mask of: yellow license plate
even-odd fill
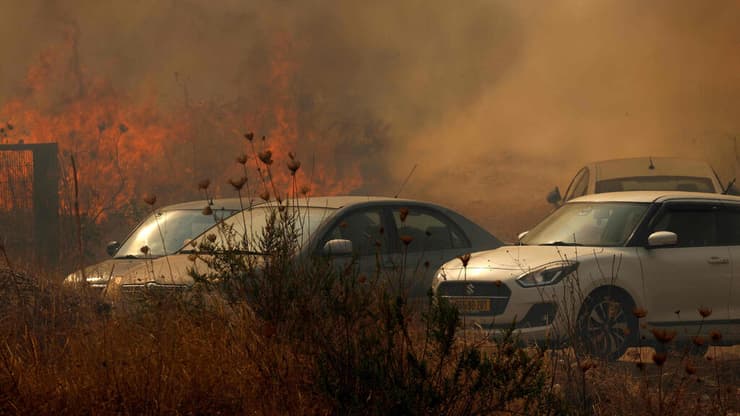
[[[452,305],[456,306],[460,313],[471,313],[490,312],[490,299],[463,299],[459,298],[455,299],[453,298],[449,300]]]

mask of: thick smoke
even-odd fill
[[[186,0],[117,2],[30,0],[5,5],[0,20],[0,44],[4,53],[0,73],[0,101],[22,93],[25,73],[41,52],[62,36],[75,36],[81,66],[110,80],[115,87],[137,97],[155,95],[163,108],[204,101],[241,104],[246,114],[265,97],[278,49],[292,76],[283,91],[297,112],[297,134],[323,137],[331,143],[317,147],[315,139],[297,151],[326,165],[360,166],[366,183],[356,191],[394,195],[409,172],[418,166],[400,196],[431,199],[463,210],[506,239],[548,211],[543,195],[555,185],[565,186],[577,167],[591,160],[652,154],[699,157],[712,161],[725,181],[738,172],[733,140],[740,134],[740,4],[735,1],[605,1],[563,0],[555,2],[469,1],[290,1]]]

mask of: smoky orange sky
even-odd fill
[[[412,168],[417,166],[401,196],[428,199],[459,209],[507,240],[549,211],[543,196],[557,184],[563,189],[578,167],[592,160],[645,155],[695,157],[710,160],[725,182],[739,173],[735,140],[740,136],[740,2],[735,0],[697,1],[582,0],[530,1],[469,0],[462,2],[427,0],[400,1],[318,0],[294,1],[181,0],[100,2],[91,0],[2,0],[0,19],[0,105],[24,92],[24,78],[41,53],[63,37],[75,33],[79,65],[135,99],[154,96],[162,111],[198,102],[225,103],[248,114],[261,99],[274,99],[265,90],[268,67],[275,57],[276,39],[287,39],[288,45],[282,51],[292,70],[280,97],[295,109],[299,156],[315,158],[315,163],[337,166],[336,175],[358,166],[363,180],[354,192],[394,195]],[[243,125],[234,134],[258,127]],[[301,143],[303,134],[314,138]]]

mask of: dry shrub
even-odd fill
[[[135,312],[123,313],[100,301],[95,294],[70,293],[63,288],[49,286],[48,291],[27,291],[31,296],[50,297],[49,309],[38,309],[38,301],[30,315],[18,307],[14,316],[2,320],[2,347],[0,353],[0,414],[178,414],[182,413],[225,414],[255,413],[260,414],[311,413],[320,401],[307,395],[307,372],[291,348],[273,340],[272,336],[247,308],[236,308],[212,303],[209,308],[193,307],[192,302],[175,296],[150,296]],[[11,292],[3,291],[3,304],[14,296]]]

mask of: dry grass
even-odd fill
[[[245,306],[230,307],[217,302],[205,307],[177,297],[154,297],[134,310],[111,309],[99,301],[95,294],[73,293],[62,288],[25,278],[2,286],[4,314],[0,323],[2,336],[0,347],[0,414],[332,414],[331,399],[324,396],[314,387],[315,363],[307,358],[312,346],[292,343],[272,326],[260,320]],[[548,357],[549,380],[543,391],[550,402],[539,410],[545,414],[652,415],[730,414],[738,411],[740,387],[740,346],[710,348],[706,358],[693,360],[694,374],[688,374],[683,357],[670,355],[662,371],[652,363],[639,370],[636,357],[627,354],[617,363],[596,362],[586,370],[574,366],[570,350],[555,350]],[[581,402],[579,378],[585,376],[587,401]],[[653,350],[645,347],[642,351],[644,361],[649,362]],[[662,378],[663,390],[659,397],[658,385]],[[3,282],[13,281],[5,271]],[[495,352],[495,348],[490,345],[482,351]],[[664,403],[659,410],[660,396]]]
[[[185,302],[163,298],[132,314],[111,310],[93,296],[64,293],[60,290],[50,304],[35,305],[32,316],[21,310],[3,320],[0,361],[0,414],[239,414],[286,414],[313,413],[321,400],[311,396],[301,359],[245,309],[217,308],[194,310]]]

